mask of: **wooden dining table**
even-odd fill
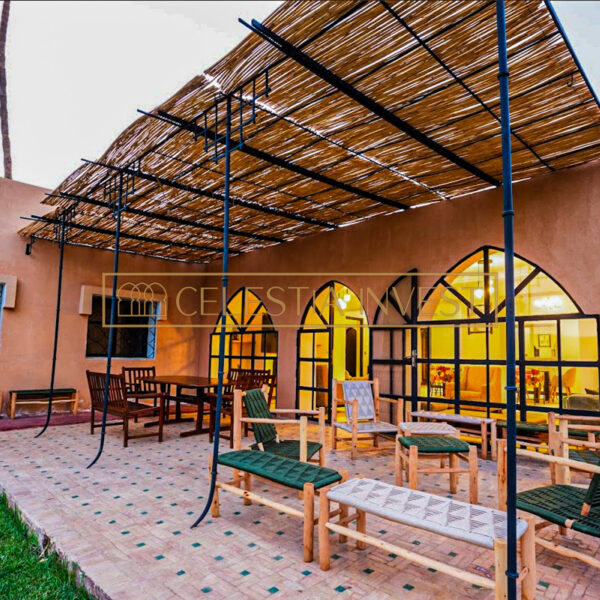
[[[197,405],[197,415],[194,429],[184,431],[180,433],[180,437],[187,437],[211,432],[211,425],[207,428],[203,427],[204,409],[205,403],[212,404],[212,399],[208,397],[208,393],[218,387],[218,379],[201,376],[173,375],[164,375],[145,378],[145,382],[157,385],[160,391],[176,401],[176,414],[174,419],[165,420],[165,424],[188,421],[192,419],[181,418],[180,402]],[[194,394],[182,394],[182,390],[192,390]],[[224,377],[222,385],[227,386],[231,383]],[[171,393],[174,386],[175,394]],[[210,410],[211,415],[215,412]]]

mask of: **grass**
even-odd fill
[[[45,553],[40,552],[37,539],[28,529],[14,510],[9,507],[6,497],[2,494],[0,498],[0,599],[5,600],[93,600],[92,596],[75,582],[75,577],[55,552]]]

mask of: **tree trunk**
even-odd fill
[[[7,33],[10,5],[10,0],[3,0],[2,13],[0,23],[0,127],[2,139],[2,144],[4,160],[4,177],[12,180],[12,162],[9,131],[7,93],[6,64],[6,55]]]

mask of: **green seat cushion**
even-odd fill
[[[332,469],[298,461],[293,459],[279,456],[270,453],[253,450],[239,450],[226,453],[219,456],[217,463],[254,474],[283,485],[300,490],[303,488],[304,483],[313,483],[316,490],[341,480],[341,474]]]
[[[300,460],[300,442],[297,440],[284,440],[280,441],[271,441],[263,444],[264,451],[280,456],[290,458],[296,460]],[[320,450],[322,446],[320,443],[308,441],[307,444],[307,458],[310,458],[316,454]],[[259,450],[258,444],[254,444],[250,447],[255,450]]]
[[[548,433],[548,425],[543,423],[516,422],[517,433]],[[574,437],[587,438],[587,432],[579,430],[573,430],[569,429],[569,436]],[[501,428],[507,428],[507,420],[497,420],[497,426]]]
[[[600,538],[600,503],[596,496],[589,514],[585,517],[581,515],[582,506],[587,493],[586,489],[568,485],[549,485],[517,493],[517,508],[536,515],[555,524],[564,526],[567,520],[573,520],[572,529]]]
[[[598,466],[600,466],[600,453],[589,450],[581,450],[569,449],[569,458],[572,460],[578,461]]]
[[[457,452],[469,452],[469,444],[457,438],[448,436],[424,435],[422,436],[398,436],[398,442],[407,449],[413,446],[417,447],[419,453],[432,453]]]

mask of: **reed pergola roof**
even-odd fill
[[[53,218],[69,205],[74,212],[68,243],[108,249],[113,247],[115,224],[107,194],[116,174],[124,173],[131,188],[122,218],[122,251],[178,260],[210,262],[222,254],[224,160],[213,160],[223,143],[217,137],[225,111],[214,115],[220,97],[233,92],[235,105],[233,124],[237,149],[231,156],[231,253],[239,253],[356,223],[371,218],[463,196],[500,184],[502,168],[495,3],[491,1],[344,1],[328,2],[292,1],[278,8],[239,45],[205,73],[197,76],[168,100],[130,125],[96,163],[84,163],[45,200],[57,210],[20,230],[22,235],[54,240]],[[543,2],[510,0],[506,3],[510,81],[513,177],[515,181],[600,158],[600,109],[547,6]]]

